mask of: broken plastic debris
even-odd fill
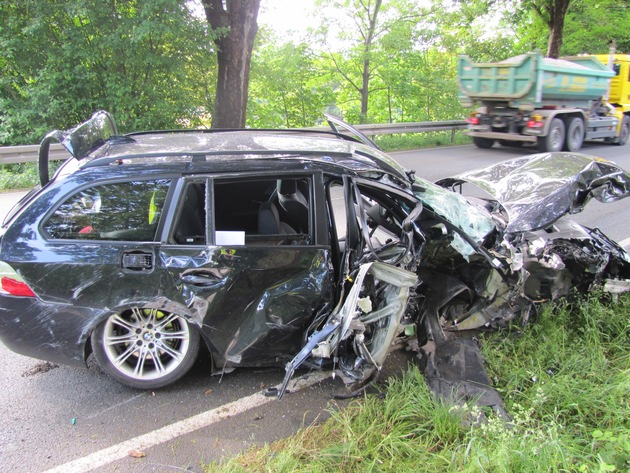
[[[146,457],[146,453],[143,452],[138,450],[131,450],[128,452],[128,456],[132,458],[142,458]]]
[[[359,298],[357,302],[357,305],[362,312],[366,314],[372,312],[372,302],[370,298],[369,297],[365,297],[363,298]]]

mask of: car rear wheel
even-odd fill
[[[139,389],[157,389],[173,383],[186,374],[195,362],[199,349],[199,334],[184,318],[176,314],[149,308],[133,308],[119,314],[112,315],[97,327],[91,337],[92,348],[97,362],[106,373],[123,384]]]

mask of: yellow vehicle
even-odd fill
[[[612,55],[595,55],[595,57],[603,63],[608,64],[612,68],[616,75],[611,79],[609,92],[605,102],[614,109],[614,114],[619,120],[619,125],[617,131],[617,136],[609,141],[619,144],[625,144],[630,134],[630,55],[624,54],[616,54]],[[612,65],[608,62],[612,56]]]

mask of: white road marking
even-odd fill
[[[268,397],[259,392],[249,396],[218,407],[164,427],[117,444],[64,464],[49,470],[43,473],[83,473],[104,466],[128,456],[130,450],[135,450],[143,451],[157,445],[208,426],[227,418],[244,412],[253,408],[261,406],[272,401],[277,400],[277,396]],[[289,384],[288,390],[295,392],[311,386],[324,380],[330,376],[330,372],[314,372],[294,379]]]

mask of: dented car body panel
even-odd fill
[[[501,204],[508,214],[507,232],[520,232],[540,229],[552,224],[566,214],[574,214],[580,212],[589,200],[594,197],[600,202],[608,203],[627,197],[630,193],[630,182],[626,173],[616,165],[602,159],[574,153],[544,153],[505,161],[484,169],[472,171],[454,177],[441,180],[438,184],[450,187],[468,183],[476,185]]]
[[[521,158],[431,184],[401,167],[364,137],[347,137],[353,127],[329,117],[333,133],[292,130],[260,130],[145,132],[119,136],[111,116],[102,112],[69,132],[51,132],[43,142],[40,158],[41,186],[22,199],[5,219],[1,242],[0,339],[15,352],[57,362],[80,365],[92,353],[105,372],[122,383],[141,389],[155,389],[175,382],[190,369],[202,343],[211,354],[210,373],[224,373],[241,366],[285,366],[286,376],[280,396],[299,367],[332,368],[348,386],[366,385],[378,374],[392,342],[408,327],[415,327],[420,355],[435,386],[452,386],[454,380],[434,381],[442,373],[453,373],[439,358],[442,354],[471,352],[453,343],[462,331],[503,326],[515,320],[526,321],[535,313],[537,304],[602,284],[625,291],[630,273],[630,260],[624,250],[600,232],[560,217],[580,210],[592,196],[606,203],[627,196],[629,175],[612,163],[566,152]],[[48,176],[47,148],[51,139],[63,142],[74,155],[52,177]],[[483,197],[452,192],[468,182],[487,192]]]

